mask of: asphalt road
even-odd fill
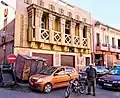
[[[21,88],[13,89],[0,88],[0,98],[64,98],[64,93],[65,89],[64,88],[58,89],[53,90],[52,92],[48,94],[44,94],[39,92],[34,92],[27,88],[23,88],[25,89]],[[87,96],[89,95],[85,95],[73,96],[73,95],[69,98],[120,98],[120,91],[116,91],[104,90],[99,87],[98,87],[96,91],[96,95],[95,97],[91,95]]]

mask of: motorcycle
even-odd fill
[[[72,80],[69,82],[70,84],[67,88],[65,92],[65,98],[68,98],[69,97],[71,93],[80,94],[85,94],[86,90],[86,86],[85,81],[84,81],[80,79],[75,79],[73,80]]]

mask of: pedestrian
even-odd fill
[[[87,95],[90,95],[91,93],[91,85],[93,89],[93,96],[96,96],[96,80],[97,72],[95,68],[94,69],[93,64],[90,64],[88,68],[86,69],[87,77],[88,91]]]

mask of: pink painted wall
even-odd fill
[[[13,44],[14,37],[13,36],[15,29],[15,19],[11,21],[7,26],[7,30],[6,31],[8,35],[7,37],[6,35],[6,45],[5,43],[6,50],[5,55],[6,53],[6,63],[7,61],[7,56],[11,53],[13,52],[13,46],[14,42]],[[0,39],[0,63],[1,65],[3,58],[4,60],[4,56],[3,43],[1,41],[1,36]],[[2,30],[1,29],[1,31],[2,31]]]

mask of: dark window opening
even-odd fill
[[[86,66],[88,66],[90,63],[90,57],[85,57],[86,62]]]
[[[34,9],[34,20],[33,24],[35,27],[35,21],[36,17],[35,19],[36,13],[36,9]],[[33,38],[35,38],[35,28],[33,28]]]
[[[87,26],[84,26],[83,31],[83,38],[87,38]]]
[[[101,45],[100,44],[100,34],[97,34],[97,46]]]
[[[65,34],[70,34],[70,32],[71,22],[70,21],[66,21],[65,26]]]
[[[118,39],[118,47],[120,50],[120,39]]]
[[[114,49],[115,45],[115,38],[112,38],[112,46]]]
[[[45,12],[43,12],[42,20],[40,21],[42,21],[41,24],[41,28],[43,29],[47,29],[48,31],[49,27],[49,24],[48,26],[49,22],[49,14]],[[52,25],[53,25],[53,24],[52,23]]]

